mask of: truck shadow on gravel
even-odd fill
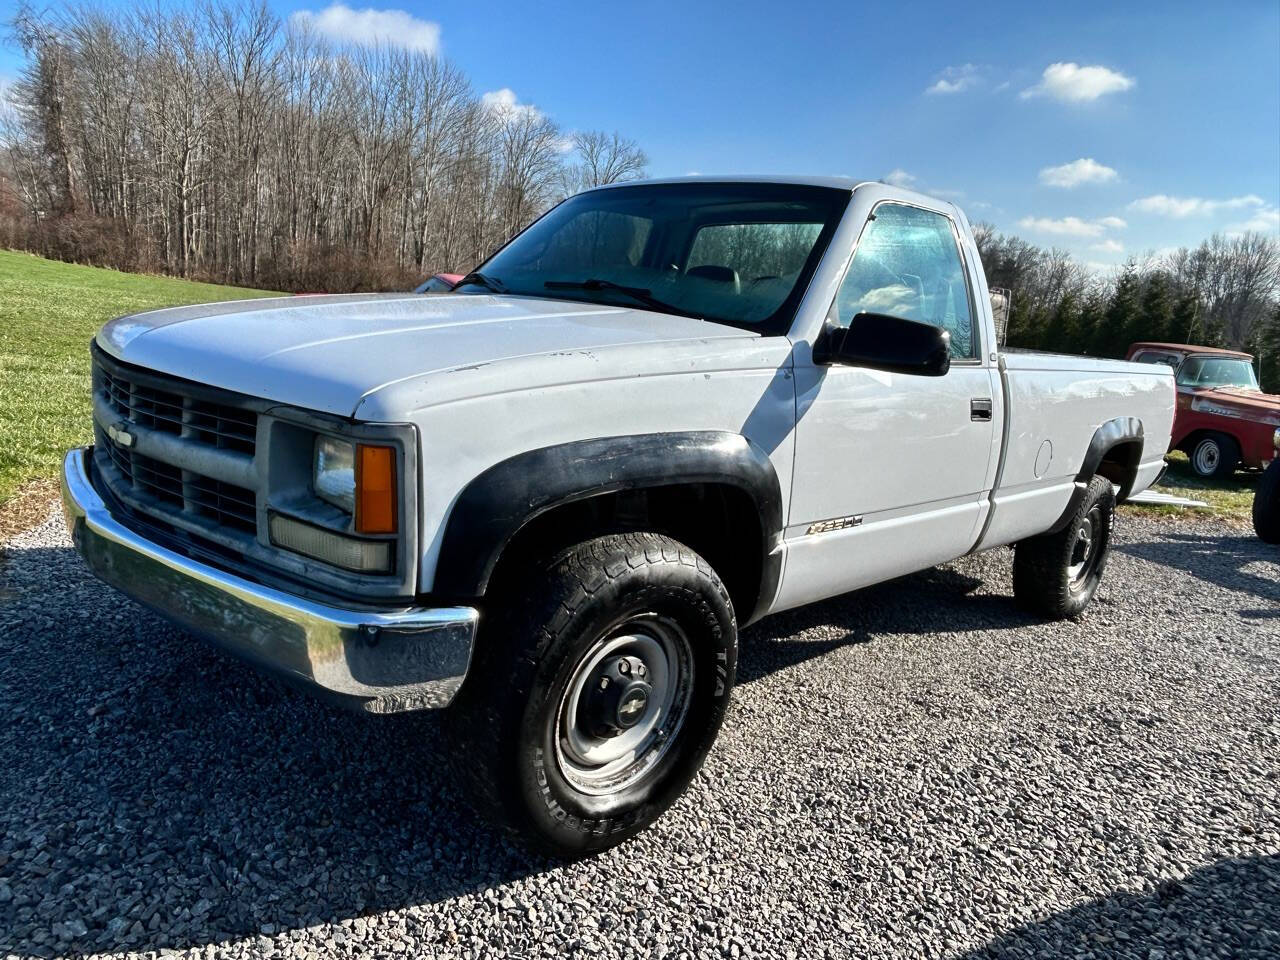
[[[1018,609],[1011,596],[976,592],[985,585],[992,588],[993,583],[964,573],[947,564],[801,608],[770,616],[743,631],[736,682],[748,683],[843,647],[870,642],[878,635],[932,633],[944,625],[947,632],[1014,629],[1042,622]],[[815,628],[835,627],[835,633],[825,629],[819,639],[808,639],[804,635]]]
[[[1270,619],[1280,617],[1280,580],[1270,568],[1280,563],[1280,548],[1265,543],[1251,534],[1222,535],[1191,532],[1166,534],[1159,539],[1145,539],[1139,542],[1121,544],[1116,549],[1128,555],[1175,569],[1222,588],[1249,593],[1268,604],[1264,608],[1239,611],[1240,616],[1249,619]]]
[[[1180,880],[1168,880],[1146,893],[1119,892],[1007,932],[985,947],[964,955],[963,960],[1017,960],[1047,957],[1088,957],[1104,960],[1222,956],[1265,958],[1280,956],[1280,854],[1223,860],[1195,871]]]

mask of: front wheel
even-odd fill
[[[1063,530],[1020,541],[1015,548],[1013,579],[1015,599],[1024,609],[1048,618],[1061,619],[1079,616],[1089,604],[1100,582],[1108,557],[1115,510],[1115,489],[1108,479],[1096,475],[1090,481],[1080,504]]]
[[[1202,478],[1220,480],[1230,478],[1238,467],[1241,457],[1240,446],[1233,437],[1223,433],[1214,432],[1206,435],[1196,443],[1192,449],[1190,458],[1192,467],[1195,473]]]
[[[662,535],[637,533],[606,536],[576,545],[530,571],[526,580],[508,587],[508,600],[481,637],[476,661],[450,715],[459,765],[483,809],[534,847],[559,858],[581,856],[614,846],[653,823],[683,792],[701,766],[725,715],[736,666],[736,621],[726,589],[710,566],[688,547]]]

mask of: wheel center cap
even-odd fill
[[[627,729],[639,722],[646,712],[650,697],[647,683],[635,683],[625,691],[618,706],[616,722],[619,727]]]
[[[580,720],[591,735],[603,739],[615,737],[640,723],[647,717],[653,691],[647,667],[640,658],[629,656],[618,656],[603,662],[591,681],[588,695],[580,707]]]

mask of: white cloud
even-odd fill
[[[504,119],[513,119],[522,115],[529,115],[535,118],[541,116],[541,111],[535,106],[531,104],[522,104],[513,90],[509,88],[503,88],[482,94],[481,101],[484,107],[495,115]]]
[[[1228,225],[1225,229],[1228,234],[1238,234],[1247,232],[1280,233],[1280,208],[1274,207],[1265,207],[1258,210],[1248,219],[1239,223]]]
[[[961,93],[975,86],[981,82],[981,68],[973,64],[966,63],[960,66],[948,66],[940,73],[936,81],[923,92],[930,95]]]
[[[1098,243],[1091,245],[1089,249],[1099,252],[1116,254],[1124,252],[1125,247],[1121,242],[1114,239],[1107,239]]]
[[[1116,170],[1100,163],[1091,158],[1082,158],[1062,165],[1043,168],[1039,173],[1040,182],[1049,186],[1071,188],[1084,184],[1112,182],[1117,179],[1118,175]]]
[[[1108,263],[1089,260],[1091,261],[1084,261],[1082,265],[1091,273],[1103,275],[1110,275],[1115,273],[1120,269],[1120,265],[1113,263]]]
[[[882,178],[883,182],[891,185],[906,188],[911,186],[917,179],[915,176],[900,168],[896,168]]]
[[[1203,216],[1212,215],[1225,210],[1234,210],[1265,206],[1265,202],[1257,195],[1247,195],[1221,200],[1212,200],[1196,197],[1180,197],[1161,194],[1156,194],[1133,201],[1128,208],[1136,211],[1181,219],[1193,216]]]
[[[1085,238],[1100,237],[1109,229],[1120,229],[1126,226],[1126,222],[1116,217],[1107,217],[1096,220],[1087,221],[1075,216],[1068,216],[1063,218],[1025,217],[1017,222],[1020,227],[1038,233],[1056,236],[1077,237]]]
[[[1094,65],[1082,66],[1073,62],[1058,62],[1045,67],[1040,83],[1021,92],[1020,97],[1024,99],[1039,96],[1048,96],[1063,102],[1074,103],[1090,102],[1108,94],[1125,91],[1133,87],[1136,81],[1132,78],[1106,67]]]
[[[381,43],[432,54],[439,53],[441,28],[438,23],[420,19],[403,10],[366,8],[355,10],[342,3],[334,3],[317,12],[304,9],[293,13],[289,19],[296,25],[308,27],[337,42],[370,45]]]

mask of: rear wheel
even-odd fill
[[[1252,510],[1253,525],[1259,538],[1269,544],[1280,544],[1280,456],[1266,468],[1255,494]]]
[[[450,715],[457,760],[481,807],[535,848],[558,857],[581,856],[611,847],[650,825],[681,795],[702,764],[723,720],[736,667],[736,622],[726,590],[710,566],[688,547],[658,534],[609,535],[574,546],[520,578],[482,636],[476,661]]]
[[[1226,479],[1233,475],[1241,460],[1241,450],[1237,441],[1229,435],[1218,432],[1212,432],[1204,436],[1193,446],[1190,457],[1192,468],[1197,475],[1206,479]]]
[[[1033,613],[1055,619],[1075,617],[1081,614],[1092,599],[1100,582],[1108,557],[1115,510],[1115,492],[1110,480],[1096,475],[1090,482],[1079,506],[1063,530],[1019,542],[1016,546],[1014,564],[1014,595],[1019,605]]]

